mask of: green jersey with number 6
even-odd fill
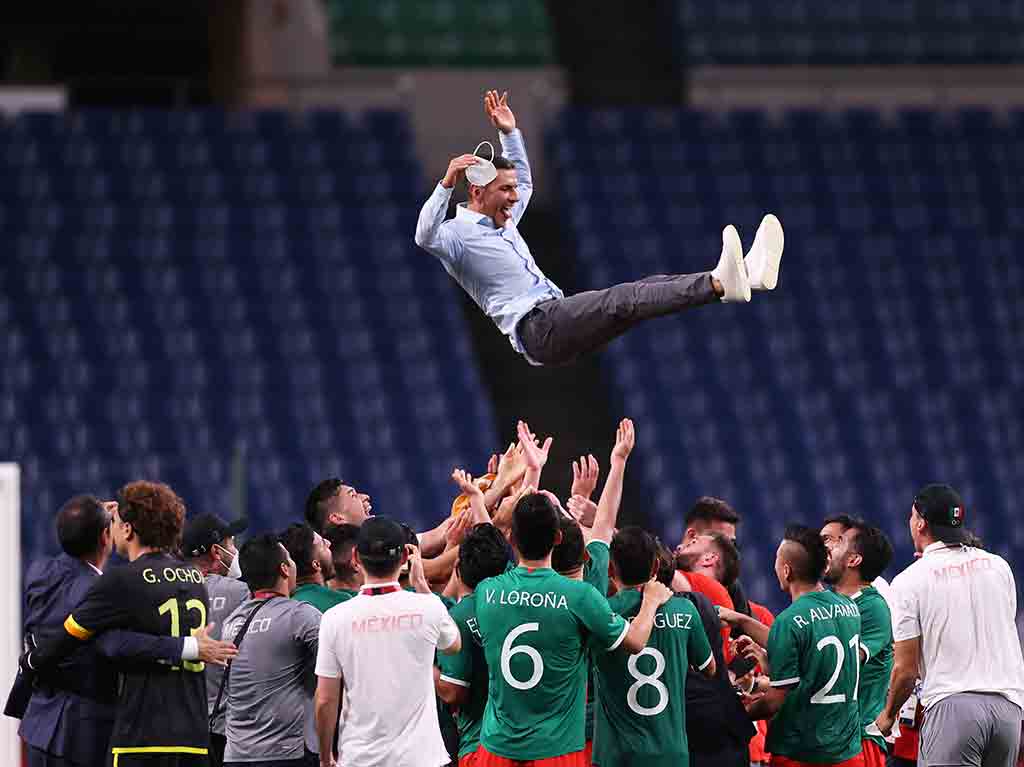
[[[611,610],[605,597],[589,584],[565,578],[548,568],[529,569],[521,566],[480,583],[475,592],[477,623],[489,672],[489,693],[482,726],[481,743],[491,753],[514,760],[530,760],[556,757],[584,749],[584,706],[588,647],[596,654],[618,648],[628,632],[629,624]]]
[[[788,693],[779,711],[769,724],[766,751],[798,761],[822,764],[837,764],[861,753],[861,732],[858,700],[860,663],[861,621],[857,606],[849,598],[830,591],[815,591],[803,595],[777,617],[771,628],[767,647],[772,687],[788,687]]]
[[[883,596],[874,587],[868,586],[851,596],[861,614],[862,629],[861,644],[867,654],[867,661],[862,665],[859,695],[861,738],[874,741],[884,752],[889,748],[882,736],[866,734],[865,728],[876,720],[885,705],[893,662],[893,638],[891,612]]]
[[[702,670],[713,660],[712,649],[695,606],[686,598],[674,597],[657,610],[653,629],[646,647],[638,654],[628,654],[623,650],[594,656],[597,709],[593,759],[594,767],[627,767],[638,764],[648,767],[685,767],[689,764],[685,717],[685,684],[690,665]],[[612,610],[628,619],[635,617],[641,607],[642,593],[635,589],[627,589],[608,600]]]

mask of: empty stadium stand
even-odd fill
[[[1013,518],[1024,490],[1024,436],[1018,395],[1024,382],[1024,267],[1016,254],[1024,229],[1024,195],[1017,180],[1024,169],[1024,113],[905,111],[887,118],[875,111],[790,111],[776,121],[754,110],[717,115],[688,109],[568,110],[548,134],[548,147],[571,205],[566,212],[585,289],[650,274],[706,270],[718,259],[721,227],[734,222],[748,248],[763,213],[777,212],[786,230],[786,250],[778,289],[742,306],[715,306],[655,322],[614,343],[604,357],[604,375],[641,431],[636,463],[651,501],[652,525],[674,543],[682,531],[682,514],[696,496],[707,493],[728,498],[745,515],[740,537],[751,596],[777,606],[781,599],[771,574],[774,550],[787,519],[818,523],[826,514],[844,512],[879,520],[898,547],[896,567],[910,561],[907,520],[914,491],[928,481],[949,481],[978,512],[970,523],[994,551],[1024,565],[1024,534]]]
[[[423,184],[407,140],[410,128],[402,113],[372,110],[357,119],[342,112],[315,111],[298,118],[276,111],[230,113],[214,110],[30,113],[0,124],[0,233],[5,243],[0,276],[0,457],[23,464],[23,547],[25,560],[56,547],[51,522],[56,508],[74,492],[92,492],[108,497],[121,483],[139,476],[167,481],[183,495],[190,509],[230,514],[231,464],[236,451],[245,450],[249,508],[255,529],[277,528],[299,515],[308,490],[321,478],[337,474],[372,494],[375,510],[427,525],[445,514],[452,495],[447,477],[453,465],[472,465],[495,447],[491,408],[483,393],[459,301],[447,276],[411,242]]]

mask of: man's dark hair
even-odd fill
[[[740,523],[740,518],[736,511],[724,500],[709,496],[699,497],[684,518],[686,527],[690,527],[694,521],[700,520],[709,522],[714,521],[724,522],[736,525]]]
[[[656,577],[659,582],[671,588],[676,573],[675,558],[674,553],[664,544],[659,540],[656,539],[656,545],[657,567]]]
[[[167,552],[177,551],[180,547],[185,515],[185,507],[181,498],[166,484],[148,481],[134,481],[124,486],[119,493],[118,506],[118,515],[122,521],[130,524],[141,545]]]
[[[829,524],[839,524],[843,529],[845,531],[857,526],[861,521],[847,514],[837,514],[827,517],[823,522],[822,527],[823,527]]]
[[[516,168],[515,163],[503,155],[499,154],[492,159],[494,167],[498,170],[513,170]]]
[[[326,502],[337,494],[344,482],[338,478],[330,478],[322,481],[315,486],[308,496],[305,505],[304,516],[310,527],[319,532],[323,531],[326,521]]]
[[[398,568],[401,561],[402,554],[400,553],[397,557],[392,559],[360,558],[362,566],[368,575],[379,578],[389,576]]]
[[[620,580],[627,586],[633,586],[645,583],[651,578],[652,570],[658,557],[658,546],[655,538],[648,532],[637,526],[628,526],[620,529],[615,535],[610,546],[610,555]],[[659,563],[659,573],[661,568]]]
[[[69,499],[60,509],[56,518],[56,524],[58,539],[63,551],[69,555],[76,558],[96,553],[99,549],[101,536],[108,529],[111,519],[111,515],[96,497],[89,495],[80,495]]]
[[[552,551],[559,528],[558,512],[547,497],[539,493],[532,493],[523,496],[518,502],[513,512],[511,530],[512,541],[522,559],[533,560],[543,559]]]
[[[802,551],[792,553],[787,560],[793,571],[793,577],[800,582],[814,584],[819,582],[828,563],[828,550],[818,531],[802,525],[791,525],[786,528],[784,540],[798,545]]]
[[[265,534],[248,539],[239,552],[239,558],[242,576],[252,591],[274,588],[281,576],[279,566],[287,561],[287,554],[276,534]]]
[[[559,528],[562,533],[562,541],[552,549],[552,569],[561,574],[568,574],[583,566],[584,562],[585,542],[579,524],[574,520],[559,514]]]
[[[352,562],[352,552],[355,548],[359,532],[359,526],[346,523],[339,524],[329,523],[325,527],[323,535],[331,544],[331,552],[336,578],[343,579],[355,574],[356,570]]]
[[[313,562],[315,558],[315,541],[313,528],[304,523],[294,523],[282,532],[279,539],[288,551],[295,564],[298,577],[307,577],[313,575]]]
[[[891,562],[894,552],[891,543],[883,531],[879,528],[861,521],[857,521],[849,528],[857,534],[850,539],[850,550],[860,555],[862,560],[858,569],[862,580],[869,583],[881,575]]]
[[[713,545],[717,548],[722,562],[721,577],[721,583],[728,589],[735,584],[740,574],[740,558],[738,549],[731,539],[719,532],[708,533]]]
[[[499,575],[505,571],[508,563],[507,543],[501,532],[490,523],[481,523],[474,526],[467,534],[459,548],[459,557],[456,565],[459,577],[467,588],[474,589],[482,580]]]

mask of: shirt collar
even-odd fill
[[[381,583],[365,584],[360,587],[360,592],[375,588],[385,587],[392,586],[398,587],[401,585],[396,581],[390,581],[392,582]]]
[[[498,228],[492,218],[478,212],[469,209],[466,202],[456,204],[456,218],[461,218],[470,222],[486,226],[493,229]]]
[[[931,552],[937,551],[949,548],[948,544],[944,543],[940,541],[936,541],[926,547],[922,552],[922,556],[923,556]]]

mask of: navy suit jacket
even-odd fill
[[[64,757],[84,765],[106,765],[118,694],[118,668],[127,664],[160,662],[173,663],[180,661],[183,639],[121,631],[108,631],[80,647],[53,670],[40,675],[18,732],[29,745],[54,755]],[[99,575],[90,566],[65,554],[33,563],[26,576],[25,636],[34,635],[37,640],[46,635],[64,631],[63,622],[81,602]]]

